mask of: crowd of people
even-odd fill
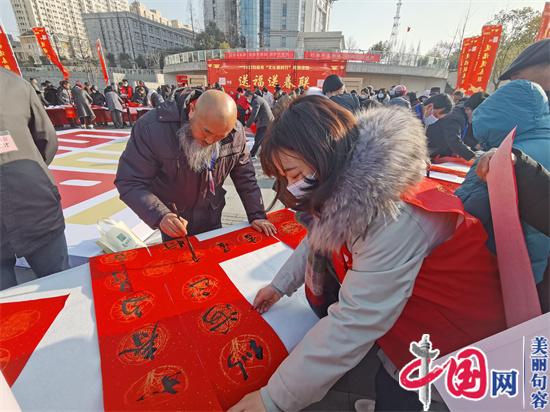
[[[267,217],[251,156],[258,155],[265,174],[274,178],[278,199],[297,212],[296,218],[307,230],[307,235],[270,283],[258,291],[253,306],[262,314],[304,285],[309,304],[319,320],[273,374],[265,387],[244,397],[230,412],[298,410],[354,410],[355,400],[376,397],[376,410],[422,410],[417,394],[402,390],[396,376],[409,358],[409,345],[427,332],[443,355],[506,329],[486,177],[492,155],[512,129],[516,129],[513,158],[517,174],[520,214],[534,277],[544,311],[548,311],[549,208],[550,148],[550,39],[533,44],[521,54],[501,78],[509,81],[490,95],[480,92],[468,96],[460,89],[449,95],[436,88],[413,94],[402,84],[376,90],[372,86],[348,93],[341,78],[330,74],[321,88],[297,89],[289,93],[278,87],[224,93],[222,87],[172,89],[167,100],[136,121],[118,167],[115,183],[121,198],[149,227],[160,229],[164,241],[220,228],[225,199],[224,181],[231,176],[253,228],[271,236],[277,231]],[[13,81],[21,95],[30,94],[30,106],[1,119],[0,130],[11,130],[18,147],[28,148],[0,158],[2,171],[8,182],[9,198],[2,196],[1,288],[15,285],[13,270],[16,255],[25,257],[39,276],[68,268],[59,196],[47,167],[57,148],[56,136],[36,92],[15,75],[0,69],[0,86]],[[429,198],[418,194],[419,187],[436,187],[433,181],[425,179],[428,163],[450,158],[473,165],[455,195],[445,190],[432,190]],[[123,82],[121,87],[106,89],[105,103],[116,110],[135,98],[152,100],[153,93],[145,88],[134,90]],[[67,101],[92,98],[92,89],[66,83],[57,94]],[[247,150],[245,128],[256,125],[253,151]],[[435,392],[433,408],[446,408]],[[25,193],[40,186],[31,202]]]
[[[44,107],[62,106],[71,105],[75,107],[82,128],[93,129],[95,117],[92,106],[106,107],[110,112],[115,128],[122,128],[127,126],[122,117],[122,113],[126,111],[127,107],[144,107],[155,108],[168,99],[176,88],[174,85],[162,85],[155,89],[147,87],[145,83],[140,80],[132,87],[126,78],[118,83],[112,83],[100,91],[95,85],[91,85],[87,82],[76,81],[73,86],[68,80],[61,80],[57,88],[48,80],[39,84],[36,78],[30,78],[30,83]],[[75,127],[74,119],[69,119],[71,127]]]

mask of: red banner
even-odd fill
[[[467,91],[474,93],[486,90],[490,78],[497,53],[502,33],[502,25],[489,25],[487,26],[483,26],[482,33],[481,47],[470,78],[471,84]]]
[[[107,70],[105,61],[102,47],[100,39],[97,39],[96,43],[96,47],[104,79],[106,86],[110,85],[109,84],[109,78]]]
[[[64,79],[68,79],[69,75],[68,71],[62,64],[53,48],[48,35],[44,27],[34,27],[32,29],[38,42],[44,53],[53,64],[59,68],[63,75]]]
[[[295,55],[295,51],[242,51],[238,52],[224,52],[224,60],[235,60],[250,59],[263,60],[268,59],[294,59]]]
[[[478,57],[481,45],[481,36],[477,36],[475,37],[465,38],[463,42],[458,64],[457,88],[465,91],[468,93],[471,83],[470,77]]]
[[[542,14],[541,24],[539,30],[535,39],[535,41],[539,41],[548,38],[550,38],[550,2],[546,2],[545,7]]]
[[[269,60],[256,61],[252,60],[229,61],[223,60],[209,60],[207,64],[208,70],[208,81],[211,85],[217,82],[224,87],[226,91],[234,91],[239,87],[245,88],[264,87],[273,90],[278,83],[284,91],[290,91],[302,86],[306,89],[311,86],[321,87],[324,80],[329,74],[345,75],[345,66],[344,62],[326,61],[296,60],[283,61]]]
[[[0,60],[1,64],[5,69],[10,70],[14,72],[19,75],[22,75],[20,70],[16,59],[10,44],[6,33],[2,25],[0,23]]]
[[[178,87],[184,87],[188,85],[189,79],[187,75],[176,75],[176,82]]]
[[[326,60],[349,61],[357,61],[366,62],[377,63],[381,61],[381,54],[371,53],[360,53],[338,52],[328,52],[308,51],[304,51],[304,59],[321,60]]]

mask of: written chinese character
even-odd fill
[[[548,393],[540,391],[531,394],[531,400],[530,404],[532,405],[534,409],[544,409],[548,403]]]
[[[220,243],[216,243],[216,246],[222,249],[224,253],[228,253],[230,251],[229,244],[228,244],[224,242],[218,242]]]
[[[138,398],[138,401],[142,401],[151,396],[158,395],[163,393],[167,393],[173,395],[177,394],[177,390],[176,390],[175,386],[181,383],[179,379],[180,371],[172,375],[166,375],[162,376],[160,382],[161,386],[161,390],[154,391],[149,394],[145,394]]]
[[[543,391],[545,391],[547,387],[547,376],[546,374],[542,374],[534,373],[531,380],[531,384],[534,389],[539,389]]]
[[[159,335],[157,331],[158,327],[158,321],[150,332],[146,329],[137,332],[133,334],[131,340],[134,346],[134,347],[126,349],[120,352],[119,355],[132,354],[143,359],[148,360],[153,360],[155,353],[158,349],[155,345],[156,340]]]
[[[531,366],[532,372],[547,372],[547,359],[545,358],[533,358],[535,359],[531,359]]]
[[[128,274],[125,270],[121,272],[114,272],[111,274],[113,279],[112,279],[114,286],[118,287],[120,292],[126,292],[132,290],[128,276]]]
[[[299,77],[299,82],[298,86],[300,87],[300,86],[304,88],[308,88],[309,86],[309,76],[303,76]]]
[[[250,86],[248,78],[248,75],[244,74],[246,75],[239,76],[239,85],[241,86],[248,87]]]
[[[236,351],[232,351],[229,355],[227,361],[227,366],[230,368],[237,366],[240,368],[242,376],[245,381],[248,380],[249,376],[245,366],[248,361],[254,359],[254,357],[259,360],[263,360],[263,349],[254,339],[250,339],[248,344],[250,351],[245,348],[244,352],[240,350]]]
[[[268,81],[268,85],[271,87],[275,87],[278,83],[278,76],[279,75],[275,74],[271,76],[269,76]]]
[[[197,301],[201,301],[206,300],[215,294],[218,288],[217,281],[213,278],[205,276],[199,276],[192,279],[186,284],[185,291],[186,295],[193,300]]]
[[[250,243],[257,243],[258,239],[252,234],[248,233],[244,235],[244,238]]]
[[[287,74],[285,78],[284,85],[285,88],[288,89],[294,89],[295,87],[296,86],[292,83],[292,79],[290,74]]]
[[[458,352],[458,354],[452,357],[441,366],[434,367],[424,376],[420,378],[411,377],[420,369],[423,359],[419,358],[414,359],[405,366],[400,372],[399,378],[402,386],[408,390],[418,390],[436,381],[446,369],[446,387],[450,394],[457,398],[461,397],[474,400],[481,399],[485,396],[487,389],[487,364],[485,356],[481,351],[475,348],[467,348]]]
[[[531,346],[531,355],[534,356],[540,356],[547,357],[548,355],[548,340],[546,337],[542,336],[537,336],[532,339]]]
[[[208,309],[201,317],[203,324],[208,331],[223,334],[228,334],[239,321],[239,313],[231,304],[218,304]]]
[[[121,308],[123,314],[127,316],[135,314],[135,316],[140,318],[143,314],[140,307],[140,303],[146,300],[148,296],[135,296],[126,299],[122,301]]]
[[[263,77],[263,75],[256,75],[253,80],[254,87],[255,86],[262,87],[265,85]]]
[[[510,397],[514,397],[518,394],[517,381],[518,371],[514,370],[506,371],[502,371],[492,370],[491,372],[492,380],[491,378],[492,385],[491,396],[496,397],[504,394]]]

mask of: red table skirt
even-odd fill
[[[46,111],[54,127],[61,127],[66,125],[70,125],[70,119],[74,119],[75,124],[80,124],[75,108],[71,106],[59,106],[57,107],[46,108]],[[140,117],[153,108],[134,108],[130,107],[129,109],[123,112],[123,121],[132,124]],[[112,123],[112,119],[110,111],[107,108],[98,106],[92,106],[92,109],[96,117],[95,123]]]

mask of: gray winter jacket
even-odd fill
[[[73,101],[76,108],[78,117],[89,117],[87,116],[96,117],[91,107],[92,99],[90,95],[89,95],[87,91],[80,87],[75,85],[72,89]]]
[[[123,106],[122,107],[123,102],[121,98],[116,92],[112,91],[106,93],[105,97],[107,106],[110,111],[118,110],[118,111],[122,112],[124,111]]]
[[[456,222],[456,216],[449,214],[433,214],[403,203],[399,196],[423,177],[427,156],[425,136],[419,121],[408,111],[400,109],[377,108],[360,115],[360,138],[332,196],[324,204],[320,217],[315,220],[307,236],[272,281],[272,285],[288,296],[304,283],[306,260],[310,249],[322,252],[337,251],[344,243],[353,255],[352,269],[348,271],[339,291],[339,301],[329,307],[328,314],[312,328],[278,368],[261,392],[263,402],[268,410],[298,411],[321,399],[340,378],[360,362],[378,339],[391,329],[405,307],[424,259],[432,250],[452,235]],[[351,199],[351,194],[362,194]]]
[[[255,122],[257,129],[269,126],[274,118],[272,111],[267,101],[260,96],[254,95],[251,104],[251,113],[248,121],[246,125],[248,128]]]
[[[38,96],[30,84],[10,71],[0,68],[0,88],[3,92],[4,99],[0,100],[0,134],[10,134],[18,150],[0,153],[0,226],[2,230],[0,236],[6,236],[17,255],[30,254],[49,242],[64,231],[65,225],[58,190],[47,166],[54,158],[58,145],[55,130]]]

